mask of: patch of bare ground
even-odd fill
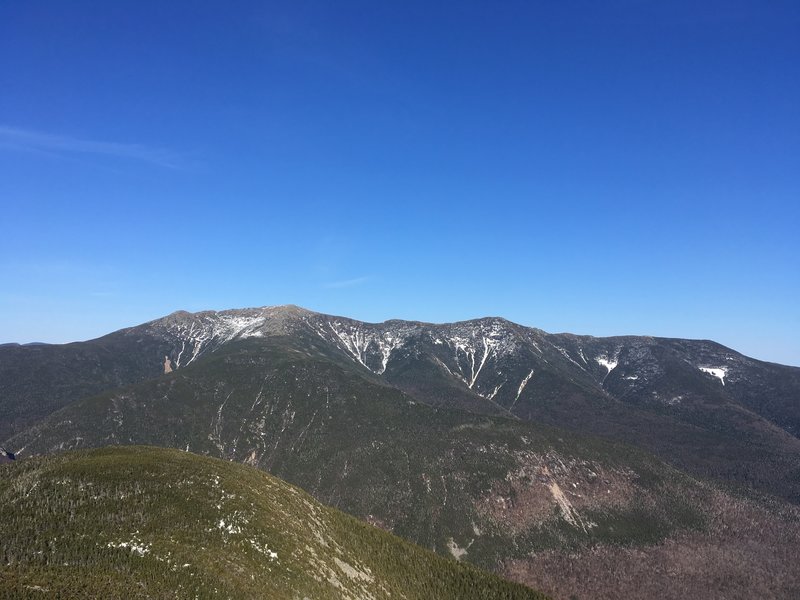
[[[505,577],[539,589],[557,599],[673,599],[702,598],[706,600],[727,600],[751,598],[800,598],[800,571],[797,560],[800,555],[800,508],[787,505],[768,510],[752,502],[734,498],[719,491],[709,495],[710,528],[705,532],[682,532],[671,536],[660,543],[648,546],[629,547],[598,545],[570,554],[552,550],[537,553],[529,558],[507,561],[500,571]]]
[[[495,482],[490,491],[476,503],[476,510],[486,521],[506,532],[517,534],[527,531],[533,525],[539,525],[553,518],[555,509],[559,510],[559,516],[575,527],[585,530],[590,524],[584,522],[581,513],[586,510],[601,511],[624,508],[636,497],[641,497],[642,493],[634,484],[635,474],[629,470],[607,468],[595,462],[565,457],[553,452],[538,454],[531,452],[516,452],[517,469],[509,472],[504,481]]]
[[[393,528],[391,524],[387,521],[371,514],[370,514],[363,518],[366,522],[373,526],[388,532],[392,532]]]

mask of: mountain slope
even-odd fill
[[[0,522],[0,595],[18,597],[235,598],[322,599],[436,598],[535,599],[544,597],[532,590],[425,551],[320,504],[296,488],[252,468],[172,450],[127,447],[66,454],[4,466],[0,487],[0,502],[13,509]]]
[[[143,443],[177,447],[252,464],[304,488],[317,499],[433,550],[521,580],[560,598],[617,598],[622,586],[582,587],[568,573],[593,564],[599,570],[581,581],[595,581],[601,571],[614,581],[633,570],[646,574],[654,597],[676,598],[706,593],[709,580],[731,581],[730,565],[722,561],[707,563],[704,576],[688,577],[684,587],[676,586],[668,568],[680,556],[708,548],[719,554],[735,548],[753,572],[778,574],[772,588],[784,596],[798,582],[791,575],[794,543],[800,540],[797,511],[768,500],[749,501],[695,480],[634,448],[523,421],[427,406],[378,380],[366,379],[338,357],[311,356],[292,345],[294,338],[273,337],[268,340],[241,339],[161,378],[73,403],[24,435],[25,454],[116,443]],[[757,577],[736,587],[745,596],[761,589],[762,579]],[[629,579],[625,596],[636,595]]]
[[[292,339],[272,338],[268,341],[243,340],[156,380],[71,404],[13,440],[24,447],[23,455],[113,444],[145,444],[180,448],[252,464],[304,488],[319,499],[442,553],[452,553],[491,569],[510,556],[523,557],[537,548],[608,541],[656,540],[676,529],[702,526],[702,503],[692,497],[705,493],[691,479],[633,448],[581,437],[531,423],[426,406],[390,386],[365,379],[337,361],[292,350]],[[619,523],[642,513],[649,517],[620,532],[613,529]]]
[[[164,371],[154,358],[171,351],[172,346],[164,341],[145,336],[133,337],[118,333],[95,340],[62,345],[37,344],[33,345],[7,344],[0,346],[0,415],[0,440],[9,437],[75,400],[107,390],[155,377]]]
[[[588,364],[603,347],[570,346],[570,340],[541,354],[542,369],[529,379],[517,401],[578,431],[555,429],[520,417],[515,411],[479,394],[484,377],[517,375],[514,356],[538,356],[519,340],[532,332],[524,327],[515,339],[513,326],[497,319],[443,326],[389,322],[383,335],[408,335],[402,344],[380,337],[394,349],[358,355],[367,334],[358,324],[295,309],[278,309],[275,317],[258,309],[251,312],[181,314],[112,335],[157,339],[175,349],[158,377],[75,401],[14,437],[5,446],[23,456],[89,446],[141,443],[169,446],[252,464],[304,488],[319,500],[439,552],[509,575],[559,597],[615,598],[635,592],[624,572],[645,572],[654,597],[671,598],[708,594],[709,581],[735,581],[730,562],[708,561],[701,575],[686,574],[684,587],[676,586],[671,575],[681,568],[680,557],[705,552],[718,557],[733,548],[753,573],[773,573],[772,588],[756,575],[735,587],[743,594],[790,597],[797,584],[791,560],[798,537],[796,509],[770,499],[748,500],[687,475],[633,447],[586,436],[585,429],[603,428],[607,436],[625,439],[631,433],[668,441],[708,464],[706,454],[740,452],[726,463],[742,470],[740,482],[756,473],[756,489],[765,481],[778,490],[798,485],[796,457],[776,443],[791,435],[783,429],[761,446],[701,422],[682,421],[666,407],[656,409],[596,391],[590,370],[575,369],[568,357],[582,351]],[[644,344],[638,369],[643,380],[672,369],[665,341],[634,339],[623,343],[631,351]],[[615,357],[613,344],[605,365],[595,361],[607,379],[632,376],[622,351]],[[568,574],[586,569],[592,564],[597,572],[580,581],[595,581],[601,571],[618,583],[599,589],[583,588]],[[723,385],[719,379],[693,367],[687,385]],[[474,402],[470,412],[442,406],[462,407],[461,397]],[[497,326],[498,343],[482,341]],[[342,343],[331,342],[321,323]],[[444,394],[438,398],[429,391],[433,385]],[[495,348],[485,359],[479,348]],[[447,389],[458,391],[448,403]],[[737,597],[731,590],[716,597]],[[713,406],[713,396],[699,396]]]
[[[372,324],[315,313],[294,306],[216,312],[178,313],[89,342],[61,347],[32,347],[0,348],[0,409],[9,417],[0,428],[0,439],[37,421],[47,414],[91,394],[186,368],[238,342],[249,342],[254,355],[273,340],[288,340],[292,352],[334,361],[365,380],[395,388],[426,404],[549,424],[636,444],[691,472],[774,493],[797,502],[800,498],[800,369],[755,361],[712,342],[638,337],[604,338],[547,333],[494,318],[440,325],[400,321]]]

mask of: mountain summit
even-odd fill
[[[800,499],[800,483],[781,476],[800,455],[800,369],[762,362],[710,341],[630,336],[602,338],[569,334],[552,334],[495,317],[445,324],[393,320],[372,324],[289,305],[192,313],[182,311],[90,341],[60,346],[5,346],[0,349],[0,408],[11,417],[0,426],[1,441],[70,402],[100,391],[181,370],[225,348],[245,344],[252,348],[279,345],[289,351],[334,360],[366,378],[394,388],[425,404],[554,425],[635,443],[694,473],[745,483],[794,499]],[[758,468],[742,470],[742,462],[753,463],[754,455]]]
[[[138,444],[175,448],[252,465],[301,487],[318,500],[438,552],[501,573],[559,597],[626,597],[636,592],[645,573],[656,597],[697,596],[710,580],[736,582],[736,564],[715,559],[734,547],[754,571],[787,575],[781,579],[755,579],[721,591],[720,599],[745,588],[755,595],[781,596],[798,584],[787,565],[800,534],[796,525],[800,488],[800,443],[797,433],[800,369],[756,361],[713,342],[647,337],[602,338],[548,333],[494,317],[443,325],[395,320],[375,324],[288,307],[268,307],[229,311],[179,312],[87,342],[58,346],[0,347],[0,402],[5,415],[0,442],[21,458],[87,447]],[[602,590],[581,587],[602,571],[638,573]],[[583,571],[578,579],[557,575]],[[695,556],[690,570],[683,556]]]

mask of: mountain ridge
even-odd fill
[[[706,548],[717,554],[732,545],[759,568],[785,570],[787,549],[780,531],[794,531],[800,487],[800,439],[763,416],[768,413],[792,426],[798,399],[794,370],[753,361],[717,344],[675,339],[646,338],[602,339],[551,334],[495,318],[439,325],[396,320],[374,324],[297,309],[272,308],[177,313],[82,344],[28,350],[0,350],[0,402],[12,416],[39,404],[39,415],[28,414],[29,423],[0,443],[26,457],[88,447],[137,444],[171,447],[250,464],[300,486],[321,501],[443,554],[505,574],[559,597],[591,595],[591,591],[550,573],[547,564],[564,564],[566,551],[576,562],[653,571],[682,568],[675,562],[682,552]],[[725,527],[747,513],[748,540]],[[721,580],[733,575],[725,562],[706,565]],[[672,587],[669,578],[650,577],[663,598]],[[687,595],[702,589],[703,580],[693,579]],[[620,589],[609,589],[604,597],[619,597]],[[624,548],[636,548],[635,561]],[[775,589],[789,590],[787,579]]]
[[[600,337],[549,333],[494,316],[442,324],[393,319],[376,324],[325,314],[290,305],[198,312],[181,311],[86,342],[64,346],[0,347],[0,410],[15,417],[0,426],[0,441],[6,440],[49,414],[82,397],[179,370],[237,340],[285,338],[293,350],[343,360],[369,377],[398,389],[427,404],[516,419],[537,421],[635,443],[695,473],[748,482],[751,473],[741,475],[739,462],[751,446],[783,463],[800,455],[800,408],[800,368],[757,361],[713,341],[631,336]],[[756,474],[757,485],[794,499],[800,498],[800,484],[777,484],[774,477]],[[705,460],[689,449],[693,445],[706,446],[711,455]],[[716,438],[715,444],[701,440],[703,434]]]
[[[650,340],[671,341],[676,340],[712,344],[733,352],[749,360],[791,368],[800,369],[800,365],[793,365],[762,359],[745,354],[710,338],[687,338],[683,337],[646,334],[628,334],[598,335],[565,331],[548,331],[538,327],[521,323],[499,315],[488,315],[452,321],[424,321],[413,319],[390,318],[380,321],[370,321],[313,310],[294,304],[280,304],[228,309],[193,311],[178,309],[166,315],[152,319],[135,326],[123,328],[114,332],[121,331],[159,322],[174,316],[182,316],[186,317],[262,311],[283,312],[317,316],[336,319],[344,319],[370,326],[404,324],[435,327],[473,324],[485,321],[501,321],[511,325],[549,335],[588,340]],[[104,337],[107,333],[102,336],[82,341],[90,341]],[[46,344],[40,342],[34,344]]]

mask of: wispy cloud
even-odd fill
[[[167,168],[180,168],[181,162],[176,154],[164,149],[144,145],[90,140],[27,130],[0,125],[0,147],[13,150],[23,151],[44,152],[58,155],[75,154],[88,154],[114,157],[144,162]]]
[[[368,282],[368,277],[360,277],[356,278],[330,282],[323,284],[323,287],[329,289],[336,289],[354,287],[362,284]]]

